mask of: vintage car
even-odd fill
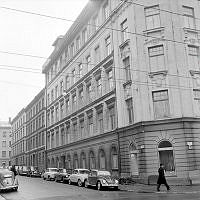
[[[58,182],[62,182],[60,181],[64,182],[68,182],[69,181],[69,177],[72,173],[72,171],[68,169],[68,170],[63,168],[59,168],[58,171],[58,172],[55,176],[55,181]]]
[[[68,183],[70,184],[74,183],[78,184],[79,187],[83,186],[84,184],[85,186],[85,181],[87,180],[88,176],[88,174],[91,172],[87,169],[74,169],[72,173],[69,177],[69,179]]]
[[[47,168],[43,174],[42,176],[44,180],[55,180],[55,176],[58,172],[58,168]]]
[[[20,166],[19,171],[19,175],[23,176],[27,176],[28,172],[29,171],[27,166]]]
[[[8,169],[1,168],[0,171],[0,191],[8,190],[12,190],[17,191],[18,189],[18,181],[16,177],[15,177],[13,172]]]
[[[41,177],[41,173],[38,168],[39,167],[30,166],[29,171],[27,176],[34,177]]]
[[[85,187],[91,186],[95,186],[98,190],[100,190],[104,188],[112,188],[118,190],[118,180],[114,179],[111,175],[109,171],[99,170],[91,170],[90,174],[88,176],[87,180],[85,182]]]

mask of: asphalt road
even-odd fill
[[[194,200],[200,199],[200,193],[184,194],[173,194],[165,192],[163,193],[139,193],[123,191],[98,191],[94,189],[90,188],[81,188],[77,186],[60,183],[57,183],[53,181],[45,181],[40,178],[18,177],[20,185],[18,192],[5,192],[0,194],[7,200],[146,200],[144,199],[151,200],[186,200],[190,199],[191,200],[196,199]]]

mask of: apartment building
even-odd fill
[[[151,178],[156,174],[160,163],[164,164],[169,180],[187,183],[195,180],[195,175],[199,175],[200,171],[200,142],[199,124],[200,108],[200,22],[200,0],[179,0],[171,1],[165,0],[111,1],[104,1],[89,1],[72,26],[64,36],[59,36],[53,44],[55,48],[42,68],[46,77],[47,99],[47,148],[48,166],[72,168],[82,167],[106,169],[122,176],[131,176],[143,182],[151,182]]]
[[[11,163],[18,166],[21,165],[21,166],[26,165],[26,113],[24,107],[11,122],[12,136],[12,150]]]
[[[6,167],[7,166],[11,165],[11,159],[10,161],[11,155],[11,147],[12,137],[11,130],[11,126],[9,122],[1,121],[0,122],[0,165],[1,167],[4,163]]]
[[[45,91],[43,88],[27,106],[25,110],[26,110],[26,165],[29,166],[37,166],[40,171],[41,171],[46,168],[45,167],[45,159],[46,161],[45,154],[45,138],[46,140],[45,134],[46,136],[45,119],[46,112],[45,103]]]

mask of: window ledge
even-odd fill
[[[124,83],[123,84],[124,89],[127,85],[131,85],[132,84],[132,80],[129,80],[127,81]]]
[[[166,76],[168,72],[167,70],[161,70],[163,71],[151,72],[149,73],[149,77],[152,78],[157,75],[161,75]]]
[[[191,75],[192,76],[193,76],[197,74],[200,75],[200,71],[189,70],[191,71],[189,71]]]
[[[122,49],[130,43],[130,39],[128,39],[124,41],[119,47],[121,49]]]
[[[149,29],[142,32],[145,34],[147,34],[160,31],[160,32],[163,31],[164,31],[165,27],[157,27],[159,28]]]
[[[200,30],[197,30],[195,27],[195,29],[184,27],[183,26],[183,30],[186,32],[189,32],[200,33]]]

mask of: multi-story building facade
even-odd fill
[[[123,176],[132,176],[144,181],[150,181],[151,175],[155,175],[161,162],[165,165],[166,173],[170,180],[176,180],[186,182],[193,179],[194,174],[200,174],[200,135],[199,131],[200,101],[200,23],[200,1],[196,0],[189,1],[185,0],[152,0],[147,1],[141,0],[134,1],[107,0],[103,1],[90,1],[80,14],[65,36],[59,36],[53,45],[56,47],[43,67],[43,72],[46,76],[47,108],[47,154],[49,166],[60,166],[68,168],[84,167],[106,169]]]
[[[19,166],[20,165],[26,165],[26,113],[24,107],[11,122],[12,132],[12,153],[11,160],[12,164]]]
[[[26,110],[26,165],[29,166],[37,166],[40,171],[42,171],[45,167],[45,137],[46,133],[45,124],[45,117],[46,113],[45,102],[45,91],[43,88],[37,95],[28,105],[25,110]]]
[[[10,161],[11,155],[11,144],[12,140],[11,127],[10,122],[8,122],[0,121],[0,166],[1,166],[5,164],[5,166],[10,166],[11,164],[11,159]]]

